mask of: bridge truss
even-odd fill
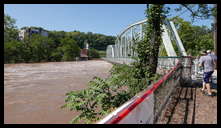
[[[129,58],[133,56],[137,56],[136,52],[133,51],[132,47],[134,44],[134,39],[136,39],[141,40],[144,36],[144,30],[147,20],[143,20],[141,21],[140,21],[130,25],[125,29],[118,35],[114,45],[109,45],[107,48],[106,54],[107,58]],[[177,55],[172,44],[171,40],[173,40],[175,41],[178,48],[179,52],[181,56],[187,56],[186,52],[184,48],[180,38],[176,30],[174,23],[171,21],[165,20],[163,25],[162,26],[163,31],[162,36],[163,43],[166,50],[168,56],[177,56]]]

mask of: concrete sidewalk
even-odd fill
[[[210,97],[205,95],[201,92],[200,88],[197,88],[196,91],[196,102],[195,106],[196,107],[195,118],[195,124],[217,124],[217,96]],[[217,85],[213,84],[212,89],[213,87],[212,91],[216,96],[217,90]]]

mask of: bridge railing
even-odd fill
[[[171,94],[175,89],[176,87],[182,85],[183,80],[189,79],[190,74],[188,73],[191,73],[191,64],[192,62],[190,57],[174,57],[173,59],[175,63],[177,61],[173,67],[159,80],[154,84],[150,85],[147,89],[141,92],[132,98],[132,99],[125,103],[113,112],[97,123],[100,124],[117,124],[115,123],[124,124],[124,123],[131,124],[152,124],[156,122],[157,122],[158,118],[161,114],[162,111],[167,103],[168,100]]]
[[[167,57],[169,56],[165,56],[161,57],[158,57],[158,61],[157,72],[158,73],[162,75],[165,75],[169,70],[170,69],[176,66],[176,65],[181,58],[181,57],[174,56],[173,58],[173,56]]]
[[[167,102],[173,91],[175,91],[176,87],[181,85],[182,74],[183,70],[183,65],[182,67],[181,63],[179,63],[174,67],[165,75],[158,81],[162,81],[161,85],[160,83],[157,89],[153,92],[154,96],[154,114],[152,118],[153,118],[153,123],[157,122],[157,121],[160,116],[162,111],[167,103]],[[155,86],[154,84],[153,86]]]
[[[128,65],[133,62],[136,61],[130,57],[118,57],[120,58],[114,57],[105,57],[107,58],[103,58],[103,59],[113,63],[124,64],[128,64]]]
[[[198,59],[195,58],[190,56],[180,57],[182,56],[161,56],[163,57],[158,57],[158,66],[157,71],[158,73],[163,75],[169,71],[167,70],[175,66],[180,59],[183,58],[183,63],[185,64],[186,68],[189,67],[189,69],[191,69],[191,75],[192,79],[198,78],[196,77],[202,78],[203,72],[199,67],[198,64],[199,64]],[[130,57],[119,57],[121,58],[113,57],[105,57],[107,58],[103,58],[103,59],[113,63],[124,64],[129,64],[135,61],[135,60]],[[184,61],[185,59],[186,57],[186,61]],[[188,63],[188,65],[186,64]],[[188,62],[187,61],[188,59]],[[191,65],[191,68],[190,67]]]

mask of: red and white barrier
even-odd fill
[[[140,123],[138,124],[148,123],[152,123],[153,121],[152,116],[153,118],[153,113],[154,101],[153,94],[152,94],[147,98],[142,97],[142,95],[138,95],[134,97],[130,100],[117,109],[106,117],[97,123],[100,124],[113,124],[117,123],[122,124],[133,124]],[[147,117],[151,117],[150,118],[145,118]],[[139,100],[136,99],[141,99]]]
[[[172,72],[176,70],[180,64],[179,62],[174,68],[161,79],[156,83],[151,86],[145,91],[140,93],[127,102],[111,113],[103,119],[96,124],[152,124],[154,119],[154,94],[153,92],[166,80],[172,75]]]

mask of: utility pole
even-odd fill
[[[214,42],[214,51],[216,56],[217,54],[217,10],[214,15],[214,36],[213,34]],[[214,9],[218,10],[217,9],[217,4],[214,4]]]

